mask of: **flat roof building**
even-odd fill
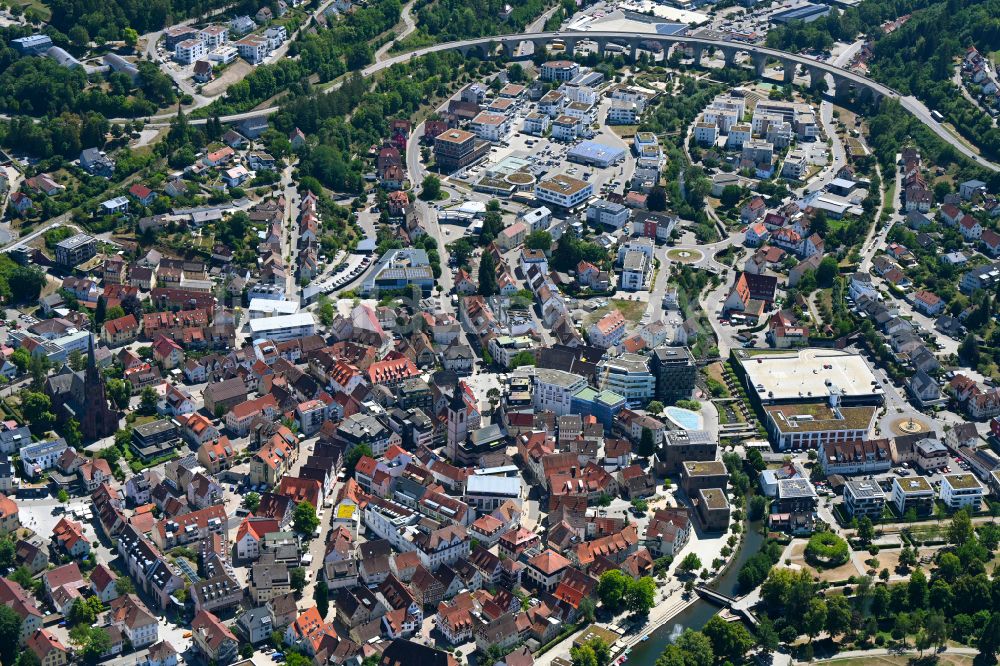
[[[549,179],[538,182],[535,187],[535,195],[538,200],[546,204],[550,204],[562,208],[571,208],[586,202],[593,194],[593,185],[588,182],[574,178],[564,174],[558,174]]]
[[[924,477],[917,476],[904,478],[894,477],[891,498],[892,502],[901,517],[912,509],[918,516],[932,514],[934,503],[935,493],[929,482]]]
[[[251,319],[249,323],[253,339],[269,339],[276,342],[280,342],[310,336],[315,333],[315,319],[311,312],[300,312],[293,314]]]
[[[979,511],[985,491],[984,487],[972,473],[955,473],[942,476],[940,497],[949,509],[956,510],[962,508],[968,508],[971,512]]]
[[[601,168],[605,168],[625,159],[627,149],[587,140],[580,143],[569,150],[566,155],[567,160]]]
[[[834,407],[817,403],[798,403],[794,404],[770,405],[764,407],[765,425],[773,443],[779,450],[798,449],[817,449],[822,445],[841,441],[868,440],[878,410],[872,406]]]
[[[778,350],[753,353],[741,350],[736,353],[737,365],[744,375],[747,392],[761,404],[776,404],[784,402],[799,402],[826,401],[832,396],[837,396],[839,404],[865,404],[880,405],[883,400],[883,392],[872,370],[859,354],[831,349],[806,348],[798,350]]]
[[[866,516],[873,521],[879,520],[882,516],[885,504],[885,494],[877,482],[870,480],[859,480],[851,479],[846,482],[844,488],[844,506],[849,516],[858,518]]]

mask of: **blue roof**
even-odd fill
[[[674,35],[683,33],[687,31],[688,27],[686,24],[680,23],[657,23],[655,26],[657,34],[664,35]]]

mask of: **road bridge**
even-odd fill
[[[818,89],[827,77],[831,77],[835,96],[845,96],[852,88],[860,99],[876,103],[883,98],[893,99],[959,152],[983,167],[1000,172],[1000,166],[982,157],[931,117],[929,110],[915,98],[902,95],[891,88],[850,70],[805,56],[763,46],[682,34],[662,35],[655,33],[643,33],[608,31],[556,31],[502,35],[447,42],[418,49],[374,63],[360,71],[362,76],[371,77],[392,66],[432,53],[456,51],[467,57],[474,54],[486,59],[501,52],[510,59],[517,57],[520,44],[532,43],[534,49],[543,48],[555,42],[561,43],[570,56],[584,41],[594,44],[599,55],[604,55],[611,44],[635,58],[640,49],[661,48],[665,54],[671,47],[678,46],[691,51],[695,64],[700,65],[706,54],[717,51],[721,53],[727,66],[732,66],[740,53],[746,53],[757,76],[763,76],[769,62],[781,64],[784,83],[791,83],[801,69],[811,88]],[[267,108],[221,117],[222,122],[230,123],[276,112],[280,107],[276,104]],[[172,115],[151,117],[149,125],[168,125]],[[207,119],[195,119],[190,124],[204,124]],[[339,86],[329,88],[335,91]]]

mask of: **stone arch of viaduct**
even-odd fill
[[[754,45],[683,35],[665,35],[616,32],[582,32],[562,31],[558,32],[507,35],[452,42],[418,50],[406,57],[444,50],[457,50],[465,56],[475,53],[483,57],[489,57],[501,49],[508,58],[515,57],[519,45],[525,42],[531,43],[536,49],[557,41],[563,43],[566,54],[573,54],[580,43],[586,41],[595,44],[598,54],[604,55],[609,45],[625,47],[626,53],[635,58],[639,49],[656,44],[666,53],[672,46],[679,45],[691,50],[696,64],[701,65],[703,56],[712,51],[721,51],[726,66],[734,66],[737,55],[742,52],[747,54],[758,77],[763,75],[768,62],[775,61],[782,65],[784,83],[791,83],[800,65],[813,88],[817,88],[827,75],[831,76],[836,94],[840,95],[854,87],[860,95],[876,102],[884,96],[899,97],[892,90],[867,78],[836,66],[791,53]]]

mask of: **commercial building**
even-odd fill
[[[557,416],[570,414],[572,396],[588,385],[583,376],[560,370],[544,368],[533,369],[533,378],[534,386],[532,394],[534,406],[537,411],[551,411]]]
[[[891,498],[892,502],[901,517],[911,509],[919,516],[931,514],[933,510],[935,494],[930,484],[923,476],[905,477],[894,477]]]
[[[657,347],[653,352],[651,359],[651,370],[656,378],[656,386],[655,397],[662,402],[671,404],[680,399],[686,399],[690,397],[695,385],[697,374],[697,368],[692,355],[686,347]]]
[[[940,497],[949,509],[954,510],[966,508],[974,512],[980,510],[982,499],[985,494],[986,490],[976,477],[970,473],[956,473],[943,475],[941,482]]]
[[[534,190],[535,196],[540,202],[566,209],[575,207],[587,201],[593,194],[593,187],[591,183],[562,174],[558,174],[549,179],[537,183]]]
[[[85,233],[80,233],[60,241],[55,248],[55,258],[57,263],[64,267],[70,268],[86,261],[95,256],[97,252],[97,242],[95,238]]]
[[[276,342],[280,342],[310,336],[315,333],[315,319],[311,312],[300,312],[294,314],[260,318],[250,320],[249,324],[253,339],[269,339]]]
[[[752,353],[741,350],[735,354],[735,369],[742,378],[751,400],[760,405],[826,401],[836,395],[840,404],[881,405],[884,396],[881,384],[863,358],[856,353],[830,349],[806,348],[795,350],[756,351]]]
[[[730,515],[730,507],[725,491],[721,488],[704,488],[698,490],[693,500],[698,518],[705,530],[714,532],[725,531],[728,527]]]
[[[566,159],[570,161],[601,168],[606,168],[625,159],[626,149],[621,147],[613,146],[594,141],[582,141],[567,152]]]
[[[629,405],[636,405],[650,401],[654,397],[656,380],[648,365],[648,358],[637,354],[625,353],[618,357],[602,360],[597,367],[597,382],[600,389],[611,391],[624,397]]]
[[[666,432],[656,451],[656,473],[663,475],[676,473],[680,471],[682,463],[686,461],[712,461],[716,459],[718,454],[718,444],[709,432],[702,430],[679,430]]]
[[[830,13],[830,5],[820,5],[809,3],[801,5],[773,13],[770,18],[771,22],[777,24],[787,24],[793,22],[798,22],[807,23],[815,20]]]
[[[844,507],[849,517],[860,518],[866,516],[873,521],[879,520],[882,516],[886,500],[885,495],[878,483],[871,480],[848,480],[844,487]]]
[[[624,397],[612,391],[606,390],[599,391],[587,386],[572,395],[571,400],[570,413],[579,415],[583,417],[593,416],[605,427],[606,432],[610,432],[617,414],[626,407],[626,401]]]
[[[512,477],[474,474],[467,479],[464,500],[469,506],[474,507],[481,514],[491,513],[508,501],[520,503],[521,487],[521,481],[519,477]]]
[[[680,485],[690,499],[696,496],[696,491],[701,489],[716,488],[726,489],[728,481],[728,472],[725,465],[720,461],[713,460],[711,461],[684,461],[681,465],[681,474]]]
[[[489,142],[478,138],[474,133],[459,129],[448,129],[435,137],[434,144],[435,163],[442,172],[450,173],[472,165],[488,155],[490,146]]]
[[[362,284],[362,292],[367,295],[378,295],[381,291],[403,289],[413,285],[420,286],[423,296],[429,296],[434,286],[434,276],[425,250],[416,248],[402,248],[388,250],[377,263],[372,271]]]
[[[295,301],[255,298],[250,301],[248,309],[250,319],[256,319],[260,318],[294,314],[299,311],[299,304]]]
[[[817,449],[821,446],[838,442],[859,441],[867,440],[874,424],[877,408],[869,406],[843,407],[812,403],[773,405],[764,407],[765,425],[775,447],[780,450],[797,449]]]

